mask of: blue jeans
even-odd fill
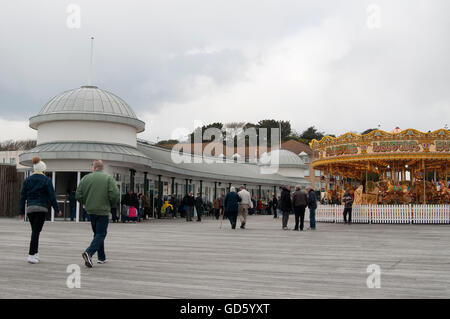
[[[92,257],[97,251],[98,260],[104,261],[106,258],[104,250],[104,241],[107,234],[107,229],[109,220],[109,216],[97,215],[93,214],[89,214],[92,228],[94,235],[93,239],[90,245],[85,251]]]
[[[310,208],[309,211],[310,209],[310,228],[314,229],[316,228],[315,215],[315,210],[317,209],[313,208],[315,209]]]

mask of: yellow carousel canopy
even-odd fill
[[[346,133],[336,138],[328,136],[323,137],[320,141],[314,140],[310,143],[313,153],[313,168],[323,171],[327,174],[348,177],[360,177],[363,172],[370,171],[381,173],[385,171],[400,171],[408,170],[415,174],[422,170],[436,170],[441,176],[447,176],[450,168],[450,130],[442,129],[426,133],[413,129],[401,130],[397,129],[392,132],[388,132],[380,130],[375,130],[363,135],[352,133]]]

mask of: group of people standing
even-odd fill
[[[130,190],[122,197],[120,211],[121,209],[121,219],[123,223],[128,222],[132,222],[136,223],[150,216],[151,212],[151,205],[149,196],[141,193],[136,194],[133,190]],[[112,222],[118,222],[119,220],[117,204],[111,208]]]
[[[282,230],[288,230],[288,226],[289,214],[293,211],[295,215],[295,222],[294,231],[303,230],[304,228],[304,220],[306,207],[309,207],[310,217],[310,227],[307,229],[316,230],[315,213],[317,206],[317,198],[314,190],[310,187],[307,187],[305,191],[298,184],[295,188],[295,190],[291,195],[291,189],[290,185],[287,185],[282,188],[279,204],[279,208],[282,213]]]

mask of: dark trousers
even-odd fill
[[[274,206],[273,210],[274,212],[274,218],[278,218],[277,213],[277,206]]]
[[[194,206],[186,206],[186,221],[192,221],[192,218]]]
[[[344,218],[344,223],[347,223],[347,213],[348,215],[348,221],[349,225],[351,222],[352,210],[351,206],[350,208],[344,208],[343,216]]]
[[[315,216],[315,212],[316,208],[309,208],[310,214],[310,227],[311,229],[315,229],[316,227]]]
[[[175,218],[177,214],[177,210],[178,210],[176,206],[174,204],[173,206],[172,213],[172,217]]]
[[[72,206],[71,204],[70,209],[70,217],[71,221],[75,221],[74,220],[76,217],[76,206]]]
[[[232,229],[235,229],[236,228],[237,218],[237,212],[236,214],[228,215],[228,218],[230,222]]]
[[[117,222],[119,219],[117,215],[117,208],[111,208],[112,221],[115,222]]]
[[[282,214],[282,226],[283,228],[287,227],[288,223],[289,216],[290,212],[288,211],[283,211]]]
[[[215,207],[214,212],[216,220],[218,220],[220,216],[220,210],[216,208]]]
[[[46,215],[46,213],[42,212],[36,212],[32,213],[28,213],[27,216],[29,220],[31,227],[32,231],[30,244],[29,249],[29,255],[34,255],[39,252],[38,251],[39,240],[40,232],[41,232],[45,221]]]
[[[148,219],[150,216],[150,207],[144,207],[143,215],[143,219]]]
[[[202,212],[202,208],[200,206],[196,206],[197,217],[197,221],[201,221]]]
[[[105,260],[106,258],[104,248],[104,241],[107,234],[107,229],[109,220],[109,216],[89,214],[90,216],[91,225],[94,235],[93,239],[90,245],[85,251],[92,257],[97,251],[98,260]]]
[[[305,210],[306,206],[296,206],[294,207],[295,217],[295,228],[293,229],[299,229],[299,218],[300,220],[300,230],[303,230],[304,226],[304,224]]]

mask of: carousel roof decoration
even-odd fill
[[[337,137],[324,136],[320,141],[314,140],[310,143],[313,154],[313,168],[322,171],[321,181],[326,182],[325,193],[327,199],[335,199],[342,198],[345,189],[354,192],[355,200],[354,204],[400,204],[423,203],[446,204],[450,203],[450,188],[446,185],[450,174],[450,131],[446,129],[441,129],[426,133],[413,129],[400,130],[397,126],[392,132],[377,130],[361,135],[350,132]],[[361,184],[355,189],[356,184]]]
[[[401,130],[397,127],[391,132],[377,130],[361,135],[350,132],[337,137],[325,136],[319,141],[314,140],[309,144],[314,153],[313,162],[313,167],[323,171],[327,174],[353,178],[360,178],[367,170],[381,175],[385,171],[399,171],[407,170],[415,174],[423,170],[437,170],[441,175],[449,175],[450,163],[450,130],[440,129],[427,133],[412,129]]]

